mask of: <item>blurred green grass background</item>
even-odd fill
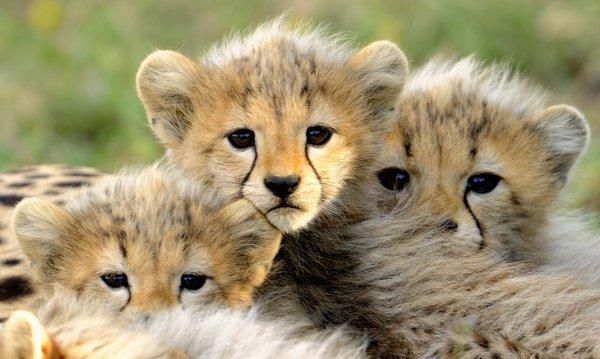
[[[399,43],[415,66],[438,53],[467,55],[473,53],[488,61],[510,61],[514,67],[536,82],[552,90],[557,102],[566,102],[583,109],[597,134],[600,129],[600,0],[544,1],[505,0],[501,1],[443,0],[401,1],[397,0],[325,1],[320,0],[288,1],[208,1],[160,0],[138,1],[88,0],[72,1],[48,0],[0,0],[0,170],[36,163],[65,163],[95,166],[109,171],[128,164],[155,159],[161,152],[145,123],[143,112],[134,92],[134,77],[138,64],[152,50],[160,48],[178,49],[190,55],[199,55],[211,44],[234,31],[242,30],[289,11],[290,21],[326,22],[332,32],[349,32],[360,45],[378,39],[388,39]],[[600,210],[600,141],[596,137],[570,184],[569,203]]]

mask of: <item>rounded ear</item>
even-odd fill
[[[193,112],[193,97],[201,75],[200,65],[177,52],[165,50],[160,50],[152,53],[142,62],[136,76],[136,86],[138,94],[145,108],[150,125],[158,139],[168,148],[173,147],[180,143],[184,137],[190,125]]]
[[[34,265],[45,260],[57,243],[59,239],[60,231],[63,229],[70,217],[66,210],[46,200],[38,198],[27,198],[19,203],[14,211],[12,219],[12,228],[22,250]]]
[[[350,68],[357,73],[359,77],[366,85],[366,91],[365,95],[369,97],[376,115],[382,112],[393,108],[398,96],[406,81],[408,73],[408,62],[406,57],[397,45],[388,41],[376,41],[358,51],[349,61]]]
[[[589,141],[590,133],[588,124],[584,116],[576,108],[566,105],[549,106],[537,120],[538,125],[544,135],[545,147],[550,151],[549,162],[552,165],[551,173],[556,176],[559,184],[563,186],[567,179],[569,171],[586,148]]]
[[[4,357],[7,359],[31,358],[42,359],[47,359],[60,358],[60,354],[57,348],[48,336],[42,325],[32,313],[22,310],[18,310],[12,313],[5,325],[3,342],[4,350]]]

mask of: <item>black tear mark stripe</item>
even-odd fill
[[[121,312],[127,307],[131,300],[131,290],[129,286],[126,287],[126,288],[128,295],[127,300],[123,307],[119,310]]]
[[[318,180],[320,185],[319,203],[322,203],[324,199],[323,196],[323,192],[322,188],[323,188],[322,180],[320,175],[314,166],[308,155],[308,148],[309,144],[305,145],[305,157],[308,163]]]
[[[470,191],[466,189],[463,196],[463,202],[470,215],[471,215],[475,222],[479,232],[481,239],[480,245],[480,249],[483,249],[486,245],[484,235],[484,231],[482,226],[480,222],[473,212],[468,202],[467,197]]]
[[[18,298],[32,294],[34,292],[31,281],[27,278],[22,276],[13,276],[0,281],[0,301],[9,302],[18,299]]]
[[[255,167],[257,160],[257,150],[255,146],[252,149],[254,156],[251,166],[249,170],[244,177],[241,183],[239,194],[240,197],[243,197],[243,189],[246,183],[249,179]]]
[[[5,195],[0,195],[0,205],[5,205],[3,206],[11,207],[16,206],[19,202],[25,198],[24,196],[17,194],[7,194]]]

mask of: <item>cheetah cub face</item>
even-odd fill
[[[251,305],[253,289],[263,283],[278,248],[281,235],[246,199],[237,200],[217,210],[206,208],[198,198],[199,194],[186,184],[175,180],[155,167],[143,170],[116,175],[101,182],[82,195],[71,199],[63,209],[43,199],[26,199],[16,207],[13,219],[14,230],[23,251],[31,261],[34,274],[42,287],[49,292],[56,290],[73,291],[78,297],[100,300],[111,310],[128,314],[148,314],[175,306],[192,308],[216,301],[223,302],[232,307]]]
[[[432,62],[416,73],[408,83],[397,105],[397,123],[385,137],[383,151],[372,177],[371,198],[379,198],[378,206],[382,212],[413,210],[430,207],[445,219],[443,227],[470,241],[478,248],[490,247],[509,260],[532,258],[531,252],[536,250],[535,235],[543,226],[555,199],[565,184],[569,171],[585,148],[589,137],[588,125],[580,112],[567,105],[546,107],[539,91],[520,80],[509,76],[504,69],[483,67],[472,59],[468,58],[454,63]]]
[[[384,41],[376,42],[357,52],[336,41],[313,33],[304,33],[288,29],[278,23],[262,27],[246,37],[227,42],[211,50],[198,62],[172,51],[156,51],[144,60],[137,75],[137,88],[153,131],[168,150],[167,155],[171,162],[186,171],[189,178],[194,178],[213,190],[214,202],[240,197],[248,199],[281,231],[290,232],[304,227],[324,208],[330,207],[357,165],[371,148],[382,128],[382,115],[388,112],[403,82],[407,69],[405,57],[395,44]]]

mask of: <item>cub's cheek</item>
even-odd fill
[[[321,147],[307,147],[307,156],[309,163],[325,190],[329,192],[333,195],[340,189],[353,171],[355,164],[355,154],[353,150],[347,146],[343,141],[339,140],[339,136],[335,136],[329,143]]]
[[[125,309],[130,300],[130,294],[128,288],[111,289],[101,283],[84,291],[81,296],[83,300],[99,301],[103,307],[112,312],[119,312]]]
[[[179,299],[180,305],[185,309],[200,310],[209,306],[217,306],[224,305],[224,299],[219,289],[212,280],[207,280],[203,287],[197,290],[192,291],[188,290],[183,290],[180,292]]]

